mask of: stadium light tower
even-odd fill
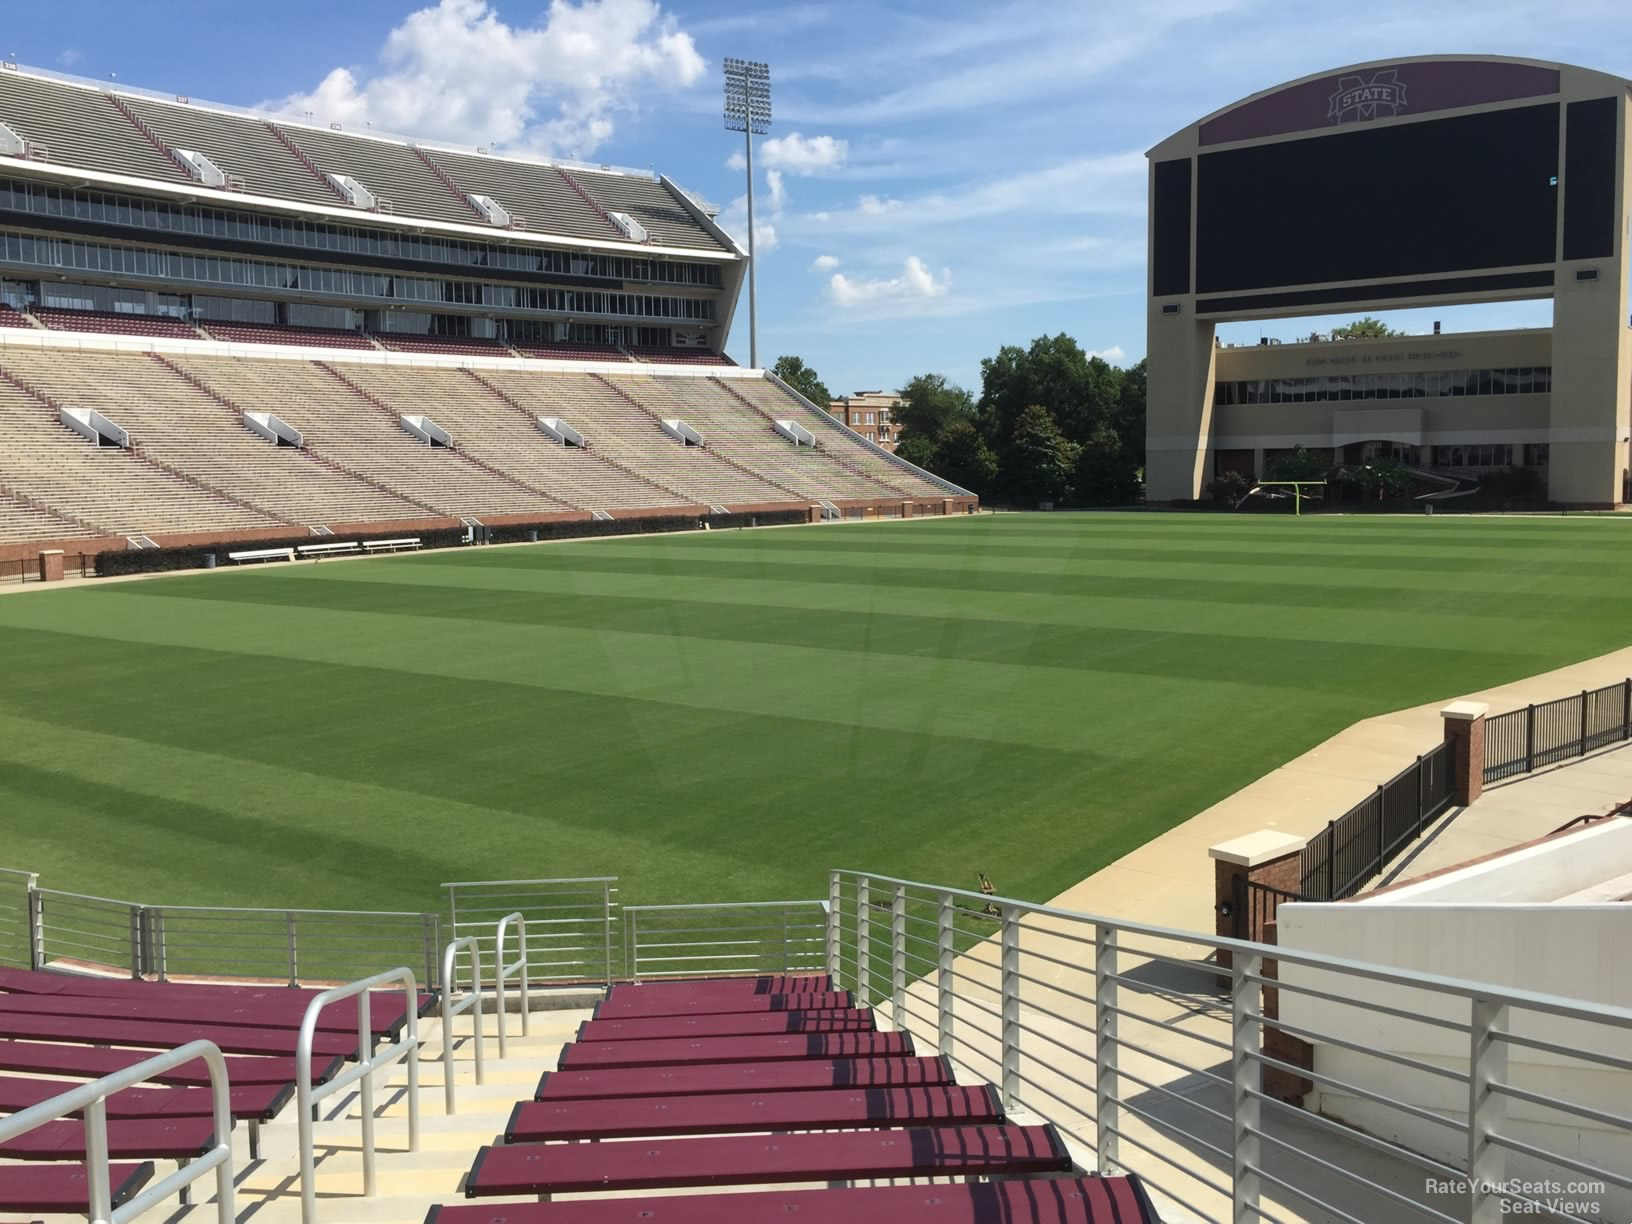
[[[766,63],[726,57],[724,61],[724,122],[727,130],[744,132],[745,138],[749,282],[750,365],[758,369],[757,346],[757,310],[755,272],[753,136],[768,132],[771,122],[770,71]]]

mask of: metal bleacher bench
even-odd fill
[[[337,554],[354,553],[359,550],[358,542],[353,542],[333,543],[298,546],[297,550],[301,557],[318,557]]]
[[[266,549],[233,551],[227,554],[228,558],[236,563],[252,561],[265,561],[276,560],[293,561],[295,556],[294,548],[270,548]]]
[[[421,539],[417,537],[408,538],[364,541],[363,548],[370,552],[385,551],[396,551],[406,549],[417,549],[421,547]]]

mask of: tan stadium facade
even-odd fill
[[[1386,453],[1426,467],[1469,472],[1512,465],[1541,470],[1550,500],[1567,506],[1604,507],[1627,503],[1632,429],[1632,349],[1628,265],[1632,81],[1569,65],[1490,57],[1435,57],[1372,62],[1303,78],[1226,107],[1151,148],[1148,325],[1147,499],[1160,503],[1198,498],[1218,471],[1260,475],[1278,453],[1300,445],[1346,462]],[[1216,328],[1228,322],[1528,299],[1552,300],[1552,328],[1293,344],[1223,346]]]

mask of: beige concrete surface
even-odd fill
[[[1363,720],[1159,836],[1052,899],[1051,905],[1155,925],[1210,933],[1214,930],[1212,845],[1264,830],[1310,837],[1443,739],[1440,711],[1454,700],[1487,703],[1491,715],[1616,683],[1632,675],[1631,646],[1600,657],[1482,691],[1457,694],[1420,706]],[[1618,789],[1613,766],[1594,766],[1590,759],[1537,777],[1559,776],[1552,784],[1565,808],[1571,790],[1580,794],[1582,804],[1616,793],[1616,802],[1632,798],[1632,779]],[[1491,818],[1473,821],[1466,841],[1459,835],[1452,844],[1478,846],[1481,836],[1500,838],[1493,804]],[[1522,840],[1537,836],[1591,808],[1583,807]],[[1564,776],[1585,768],[1593,771],[1569,780]],[[1509,788],[1497,787],[1487,792],[1493,799]],[[1534,825],[1518,820],[1512,827],[1529,829]]]

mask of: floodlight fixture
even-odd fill
[[[757,346],[757,308],[755,262],[753,155],[753,136],[768,133],[772,120],[769,65],[765,63],[729,57],[724,59],[724,122],[726,130],[744,132],[745,156],[748,258],[750,347],[750,366],[758,369]]]

